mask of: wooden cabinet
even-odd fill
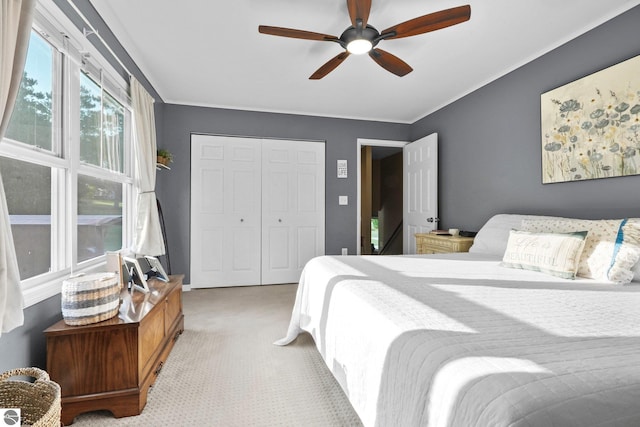
[[[474,237],[447,236],[424,233],[415,233],[416,243],[416,250],[417,254],[451,253],[456,252],[468,252],[473,243]]]
[[[153,279],[149,280],[150,293],[122,291],[122,301],[119,315],[106,321],[84,326],[68,326],[62,320],[45,330],[47,345],[47,370],[52,380],[61,385],[62,399],[62,422],[68,426],[79,413],[98,410],[110,410],[116,418],[140,414],[146,403],[148,390],[153,384],[175,342],[184,329],[184,318],[182,310],[182,275],[171,276],[168,283]]]

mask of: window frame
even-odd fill
[[[123,188],[122,197],[122,249],[130,247],[132,242],[134,201],[137,194],[134,177],[133,116],[131,101],[128,96],[129,83],[105,60],[97,50],[53,2],[38,2],[32,28],[37,33],[53,48],[52,103],[52,151],[5,138],[0,143],[0,156],[15,159],[51,168],[51,246],[50,271],[21,281],[26,308],[59,293],[62,281],[71,275],[103,269],[107,259],[104,254],[81,262],[77,262],[78,228],[77,202],[78,174],[121,184]],[[119,172],[80,162],[80,74],[83,70],[95,81],[95,69],[100,73],[99,85],[103,97],[106,92],[124,107],[125,121],[125,137],[123,143],[123,171]]]

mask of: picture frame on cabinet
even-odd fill
[[[169,282],[169,276],[168,276],[158,258],[151,256],[145,256],[144,258],[148,264],[150,268],[146,273],[148,277],[154,277],[165,282]]]
[[[146,293],[150,292],[147,282],[147,278],[138,260],[138,259],[130,257],[123,257],[124,270],[126,270],[126,276],[128,276],[128,280],[131,285],[131,291],[137,288],[139,290]]]

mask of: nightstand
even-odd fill
[[[417,254],[453,253],[454,252],[468,252],[473,243],[474,239],[473,237],[467,237],[443,235],[438,235],[427,233],[415,233],[416,243],[416,248]]]

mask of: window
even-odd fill
[[[52,189],[51,168],[30,163],[0,157],[0,164],[10,217],[11,226],[17,256],[21,279],[25,279],[48,272],[51,267],[51,207]]]
[[[102,97],[101,88],[85,74],[81,72],[80,84],[80,159],[84,162],[95,165],[101,165],[101,150],[102,152],[101,139],[102,134],[101,127],[101,113],[102,109],[101,104]]]
[[[123,156],[125,109],[114,97],[103,91],[100,86],[84,73],[82,73],[80,91],[80,157],[83,162],[119,172],[123,172]]]
[[[78,214],[78,262],[84,261],[101,255],[108,251],[115,251],[122,248],[122,211],[123,207],[122,184],[100,179],[78,175],[78,204],[77,208]]]
[[[80,262],[100,256],[107,251],[121,250],[123,242],[123,186],[120,173],[124,170],[124,149],[126,137],[126,129],[125,122],[130,116],[124,106],[84,72],[80,72],[79,110],[80,136],[80,160],[86,165],[96,166],[104,170],[99,178],[79,174],[77,181],[77,261]],[[80,168],[82,173],[89,173],[95,170]],[[106,172],[108,179],[102,178]]]
[[[0,157],[0,169],[2,173],[21,280],[26,279],[51,271],[51,237],[52,181],[52,168],[31,162]],[[54,138],[55,134],[54,119],[54,89],[56,76],[54,72],[55,49],[36,33],[32,32],[23,75],[15,105],[5,136],[17,144],[51,151],[55,149]]]
[[[378,253],[380,249],[379,244],[379,222],[378,218],[371,218],[371,247],[372,253],[376,254]]]
[[[60,11],[45,11],[39,2],[20,88],[5,137],[0,146],[0,165],[23,288],[27,291],[55,283],[59,288],[60,278],[70,273],[92,268],[104,262],[104,252],[122,249],[129,245],[133,194],[131,128],[132,115],[127,94],[127,83],[109,66],[71,23],[60,24]],[[53,20],[49,12],[58,14]],[[30,301],[25,291],[27,306]]]
[[[121,172],[123,169],[123,151],[125,110],[123,106],[107,93],[105,93],[103,105],[102,148],[103,146],[102,161],[102,166],[111,170]]]
[[[53,66],[54,49],[37,34],[32,31],[25,67],[16,102],[5,137],[19,142],[51,151],[53,147],[53,121],[54,117],[53,98],[54,71]]]

